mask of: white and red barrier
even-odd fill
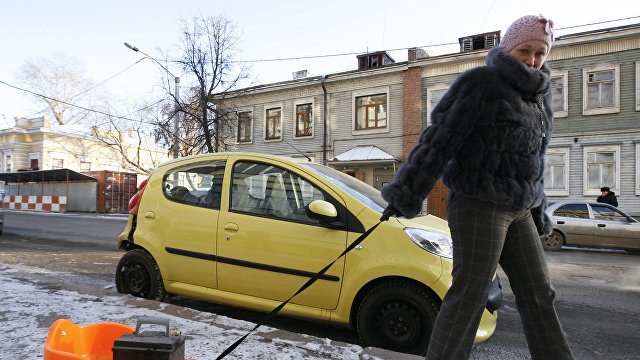
[[[67,196],[6,196],[4,199],[4,209],[27,210],[57,212],[65,212],[67,204]]]

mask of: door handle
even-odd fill
[[[557,224],[565,224],[565,221],[563,221],[559,220],[558,222],[557,220]]]
[[[145,213],[145,218],[148,219],[152,220],[155,219],[155,213],[152,211],[150,211]]]
[[[606,227],[606,224],[600,224],[596,225],[599,227]]]
[[[234,223],[227,223],[226,225],[225,223],[224,229],[227,231],[237,232],[239,229],[238,225]]]

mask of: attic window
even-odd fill
[[[385,52],[377,52],[375,53],[371,53],[357,56],[358,60],[358,69],[361,70],[366,69],[377,68],[394,63],[394,60]]]
[[[500,38],[500,31],[482,34],[465,37],[459,39],[460,47],[460,52],[466,52],[480,50],[487,50],[498,45]]]

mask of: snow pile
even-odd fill
[[[186,336],[185,358],[202,360],[214,359],[227,347],[253,327],[252,323],[189,309],[190,319],[172,315],[163,312],[168,305],[160,302],[156,309],[135,306],[146,302],[126,296],[98,295],[89,295],[62,289],[46,289],[39,286],[23,276],[25,268],[18,269],[0,266],[0,298],[2,302],[0,309],[0,321],[2,325],[2,340],[0,344],[0,358],[29,359],[42,359],[44,352],[44,343],[50,327],[58,319],[65,318],[78,325],[82,325],[105,322],[118,322],[134,327],[139,316],[151,316],[169,319],[171,331],[177,330]],[[321,339],[305,335],[298,336],[309,341],[297,341],[269,335],[277,335],[280,330],[267,327],[261,327],[251,335],[225,359],[303,359],[307,360],[322,359],[381,359],[364,353],[363,348],[357,345],[332,343],[329,339]]]

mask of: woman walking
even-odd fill
[[[485,304],[492,278],[499,264],[508,277],[513,291],[532,359],[574,359],[553,304],[555,293],[551,283],[539,235],[552,233],[552,223],[545,213],[547,202],[543,186],[544,156],[552,133],[553,121],[550,85],[550,70],[545,62],[553,41],[553,22],[541,16],[524,16],[511,24],[498,46],[489,51],[485,66],[474,68],[460,75],[431,113],[432,125],[425,129],[393,182],[382,189],[382,195],[389,204],[381,220],[393,215],[416,216],[421,209],[422,203],[440,176],[451,191],[448,200],[447,214],[453,242],[453,283],[443,300],[432,334],[427,353],[427,359],[468,359]]]

